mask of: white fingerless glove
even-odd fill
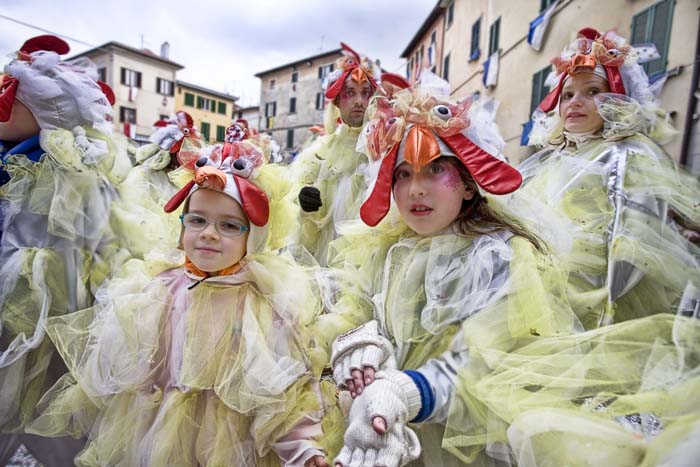
[[[332,346],[331,364],[335,381],[339,388],[347,390],[346,381],[352,379],[352,370],[361,370],[365,367],[371,367],[376,371],[384,369],[394,369],[396,364],[391,343],[378,333],[378,322],[374,320],[345,333],[337,337]]]
[[[391,467],[402,466],[418,458],[421,450],[419,441],[414,431],[406,426],[407,422],[417,415],[421,407],[421,402],[419,390],[411,378],[402,372],[395,370],[378,371],[373,383],[365,387],[364,392],[354,400],[349,416],[349,424],[344,437],[344,446],[334,461],[345,466],[382,466]],[[374,417],[382,417],[386,422],[386,432],[382,436],[373,429]]]

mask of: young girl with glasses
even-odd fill
[[[71,372],[49,391],[40,408],[42,415],[32,424],[31,431],[48,435],[68,433],[89,438],[86,447],[75,460],[80,465],[114,465],[171,466],[175,465],[296,466],[325,466],[324,455],[315,438],[321,434],[317,373],[304,324],[319,310],[318,302],[303,270],[287,256],[273,253],[286,233],[289,206],[282,202],[285,184],[279,170],[254,158],[223,158],[216,153],[198,160],[194,178],[165,205],[169,213],[184,203],[180,242],[185,256],[150,254],[146,262],[132,260],[120,275],[100,289],[96,306],[68,316],[49,320],[47,330]],[[156,273],[183,260],[184,265]]]

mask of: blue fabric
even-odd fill
[[[469,61],[473,61],[477,60],[480,56],[480,49],[476,49],[471,55]]]
[[[522,123],[523,129],[523,130],[520,141],[520,145],[523,146],[528,146],[529,141],[529,137],[533,127],[533,122],[534,121],[530,120],[529,121],[523,124]]]
[[[527,40],[528,44],[532,45],[532,41],[534,36],[534,34],[537,28],[542,22],[547,11],[546,9],[545,11],[536,18],[529,23],[529,27],[528,36]]]
[[[421,409],[414,419],[410,420],[412,423],[425,421],[434,411],[436,401],[434,393],[426,377],[418,371],[412,370],[404,370],[404,373],[410,377],[416,385],[420,393],[421,403]]]
[[[43,149],[39,145],[40,139],[38,134],[23,141],[12,146],[11,144],[0,140],[0,186],[1,186],[8,182],[10,178],[4,167],[8,157],[12,155],[20,154],[24,155],[32,161],[37,163],[44,153]],[[11,149],[6,150],[8,147]]]
[[[483,71],[482,82],[485,87],[486,87],[486,83],[488,75],[489,66],[490,62],[490,56],[483,64]]]

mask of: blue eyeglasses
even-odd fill
[[[249,227],[235,220],[218,220],[214,222],[210,222],[207,218],[193,213],[188,213],[179,216],[183,226],[189,230],[197,232],[202,231],[207,228],[207,225],[214,224],[218,233],[224,236],[233,238],[238,237],[251,229]]]

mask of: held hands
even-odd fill
[[[385,370],[376,373],[376,380],[369,386],[354,400],[349,416],[349,425],[344,437],[344,446],[334,461],[335,467],[360,466],[383,466],[390,467],[401,466],[418,458],[421,448],[415,432],[406,426],[407,422],[415,417],[421,407],[419,391],[412,379],[407,375],[397,370]]]
[[[317,455],[308,460],[304,465],[306,467],[329,467],[328,463],[325,460],[323,456]]]
[[[332,345],[331,365],[332,365],[334,378],[339,388],[349,390],[353,399],[362,393],[365,387],[374,381],[376,371],[383,369],[394,369],[396,365],[392,347],[390,342],[378,333],[378,322],[372,321],[339,336]]]
[[[321,200],[320,192],[317,188],[310,186],[304,186],[300,191],[298,197],[300,206],[304,212],[313,212],[318,211],[323,204]]]

